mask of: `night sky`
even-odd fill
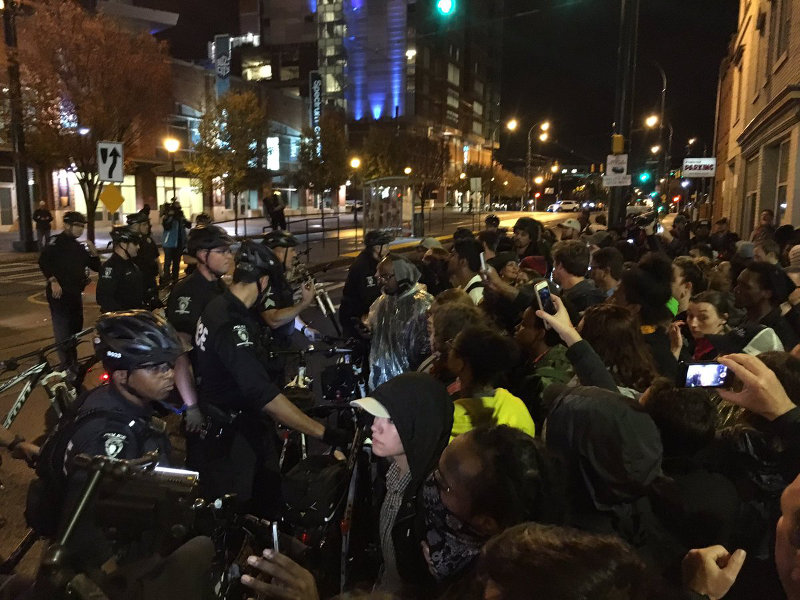
[[[502,138],[503,147],[498,154],[501,159],[524,158],[527,127],[546,118],[552,121],[554,135],[561,147],[550,145],[541,149],[544,155],[556,154],[565,161],[569,155],[563,148],[573,149],[577,155],[600,162],[608,154],[613,113],[619,22],[619,0],[506,0],[507,16],[539,8],[541,12],[530,16],[508,18],[505,29],[504,74],[501,111],[505,117],[520,115],[524,131]],[[718,71],[731,37],[736,32],[738,0],[641,0],[634,127],[640,127],[644,116],[659,111],[662,79],[652,60],[659,62],[667,74],[666,121],[674,126],[673,164],[680,164],[688,138],[696,136],[707,143],[710,154],[714,127]],[[642,133],[634,133],[632,142],[635,146],[648,148],[656,142],[655,137],[644,138]]]
[[[613,111],[619,12],[619,0],[505,0],[506,12],[501,113],[504,117],[517,116],[522,122],[521,130],[512,136],[503,136],[498,158],[513,169],[525,155],[525,135],[531,123],[550,118],[557,143],[542,148],[542,154],[554,155],[566,163],[572,148],[575,162],[603,161],[608,152]],[[658,111],[662,79],[651,61],[659,62],[668,76],[667,118],[674,126],[673,163],[679,165],[687,138],[697,136],[711,148],[713,134],[718,70],[731,36],[736,32],[738,0],[641,0],[639,43],[639,66],[636,83],[635,128],[646,114]],[[165,34],[177,58],[204,58],[206,43],[217,33],[237,30],[237,0],[180,0],[181,14],[177,27]],[[641,148],[652,146],[656,139],[634,133],[633,144]],[[513,16],[531,10],[540,11],[530,16]]]

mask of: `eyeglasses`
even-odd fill
[[[377,275],[377,279],[385,281],[387,281],[395,277],[394,273],[384,274],[378,273]]]
[[[232,251],[230,247],[221,247],[219,248],[211,249],[210,252],[223,255],[228,255],[232,254]]]
[[[174,364],[166,362],[162,363],[143,365],[138,368],[147,372],[152,375],[166,375],[174,370]]]

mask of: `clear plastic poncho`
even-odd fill
[[[433,296],[426,291],[423,286],[416,284],[407,290],[396,295],[383,294],[372,304],[367,319],[367,324],[372,332],[370,354],[370,371],[369,386],[370,390],[400,374],[415,369],[427,356],[430,352],[427,324],[427,312],[433,300]]]

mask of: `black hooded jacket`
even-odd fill
[[[404,581],[420,590],[433,588],[434,582],[423,556],[420,543],[424,538],[425,525],[419,495],[423,482],[436,466],[440,455],[448,443],[453,424],[453,404],[444,386],[430,375],[419,373],[405,373],[394,378],[376,388],[372,394],[388,411],[402,441],[411,474],[411,480],[406,488],[402,505],[396,517],[392,532],[397,570]],[[383,502],[382,496],[378,506]]]

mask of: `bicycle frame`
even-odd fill
[[[49,375],[53,372],[49,363],[46,361],[31,367],[22,373],[12,378],[0,386],[0,394],[22,381],[27,380],[15,402],[7,414],[3,422],[3,427],[8,429],[16,418],[35,387],[42,380],[45,373]],[[66,375],[65,371],[60,373]]]

